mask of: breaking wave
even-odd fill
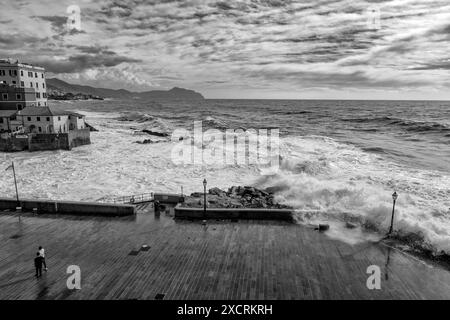
[[[358,123],[379,124],[377,125],[390,126],[397,127],[409,132],[413,132],[424,133],[428,132],[439,133],[450,133],[450,127],[445,124],[433,121],[423,121],[404,119],[392,117],[358,117],[356,118],[342,118],[341,121],[347,122]]]
[[[296,209],[296,217],[300,223],[325,222],[355,223],[365,230],[385,234],[389,228],[392,206],[391,194],[395,190],[400,194],[396,210],[396,222],[397,236],[407,239],[414,235],[415,242],[420,238],[422,247],[427,249],[431,248],[437,253],[450,253],[450,189],[450,177],[439,175],[433,172],[401,168],[361,149],[349,145],[338,143],[330,138],[320,137],[289,137],[283,143],[283,159],[280,165],[280,169],[276,174],[259,178],[255,186],[266,188],[275,193],[277,200]]]

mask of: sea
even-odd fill
[[[226,189],[234,185],[271,188],[277,201],[295,208],[296,223],[311,225],[322,223],[331,224],[329,236],[353,243],[383,237],[389,229],[393,205],[392,192],[397,192],[394,228],[397,233],[415,240],[419,239],[425,249],[450,255],[450,101],[252,100],[219,100],[160,102],[135,100],[72,101],[50,101],[54,109],[75,111],[86,115],[87,122],[99,131],[91,133],[92,144],[68,150],[38,152],[4,153],[0,155],[5,169],[12,160],[16,166],[20,197],[93,201],[108,201],[115,197],[153,192],[191,193],[203,190],[202,180],[207,178],[208,188],[216,187]],[[173,162],[172,150],[179,142],[172,139],[144,134],[143,129],[170,134],[177,129],[193,130],[194,121],[202,121],[204,130],[213,128],[222,131],[229,129],[251,130],[278,129],[280,140],[279,170],[270,174],[253,164],[237,164],[181,165]],[[3,196],[13,197],[15,193],[13,178],[10,171],[2,171],[0,185]],[[140,144],[144,139],[151,139],[156,143]],[[349,230],[348,222],[357,227]]]

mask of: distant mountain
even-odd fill
[[[89,86],[71,84],[56,78],[50,78],[46,80],[47,86],[47,90],[49,94],[53,92],[58,93],[70,93],[75,94],[79,93],[107,98],[136,98],[160,100],[202,100],[205,98],[199,93],[191,90],[175,87],[167,91],[161,90],[157,90],[141,92],[134,92],[123,89],[116,90],[104,88],[97,88]]]

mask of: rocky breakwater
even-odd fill
[[[209,208],[248,208],[281,209],[292,209],[291,207],[284,205],[275,202],[273,194],[269,192],[248,186],[233,186],[226,191],[216,188],[209,189],[209,190],[206,196],[207,204]],[[197,192],[185,197],[185,201],[181,207],[199,208],[203,207],[204,195],[205,194]]]

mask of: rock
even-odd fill
[[[349,222],[346,222],[346,228],[351,229],[357,228],[357,225],[353,223]]]
[[[191,197],[196,197],[194,198],[203,197],[204,194],[199,192],[193,192],[195,193],[191,193]]]
[[[146,139],[142,141],[135,141],[135,143],[142,144],[148,144],[155,143],[150,139]]]
[[[222,190],[219,188],[216,187],[208,190],[209,194],[220,196],[226,196],[226,192]]]
[[[170,135],[167,133],[161,132],[157,132],[145,129],[143,130],[142,131],[142,132],[147,133],[147,134],[161,137],[167,137]]]
[[[327,224],[319,224],[318,228],[316,229],[322,232],[325,231],[329,230],[330,226]]]
[[[232,186],[226,191],[216,188],[211,188],[206,196],[208,202],[216,208],[241,208],[245,207],[252,208],[292,209],[291,207],[279,204],[274,201],[274,196],[262,190],[260,190],[254,187],[247,186],[243,187],[237,186]],[[199,207],[202,205],[204,194],[199,192],[194,192],[190,197],[186,197],[184,206],[191,207]]]

